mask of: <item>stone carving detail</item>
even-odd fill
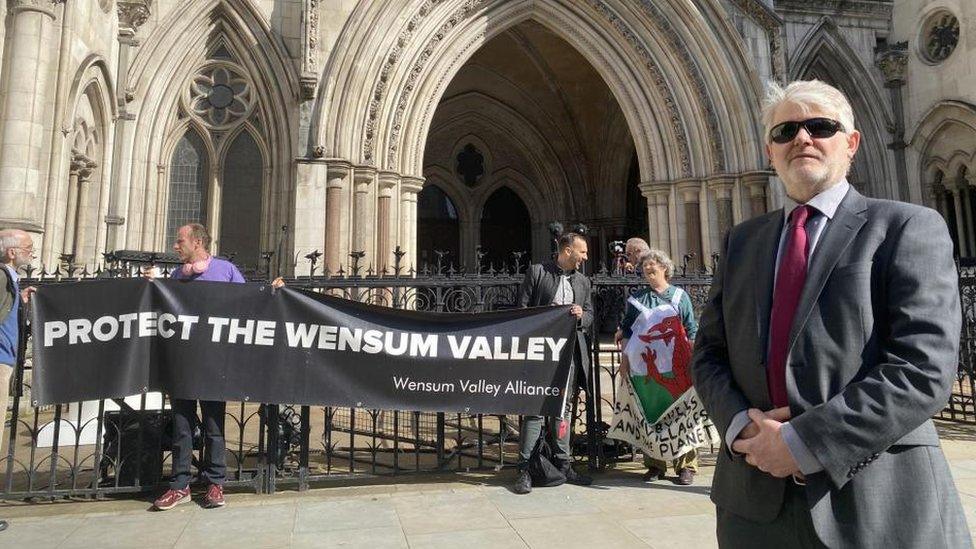
[[[376,122],[392,69],[396,66],[405,45],[409,43],[420,23],[434,8],[445,0],[426,0],[412,17],[405,28],[400,34],[394,47],[383,64],[378,81],[373,91],[372,98],[369,106],[365,131],[364,148],[363,154],[365,163],[372,166],[375,162],[374,155],[374,143]]]
[[[782,28],[783,24],[782,20],[759,0],[729,0],[755,22],[766,32],[769,43],[773,75],[777,81],[784,82],[787,74],[785,52],[783,44]]]
[[[190,113],[210,128],[218,130],[229,129],[249,116],[255,104],[255,96],[251,83],[241,70],[231,64],[223,62],[212,62],[203,66],[193,78],[188,87],[186,104]]]
[[[417,12],[400,35],[394,48],[387,57],[373,92],[366,123],[363,150],[364,162],[368,165],[375,165],[375,133],[380,106],[384,97],[390,74],[400,58],[404,46],[409,42],[422,19],[438,4],[444,0],[427,0]],[[409,73],[408,79],[395,111],[387,160],[389,165],[394,165],[398,156],[398,139],[402,126],[402,118],[406,105],[426,62],[430,59],[433,49],[446,36],[449,31],[475,12],[487,0],[468,0],[452,14],[450,18],[437,30],[428,42]],[[683,127],[676,100],[668,87],[663,74],[645,49],[645,54],[656,85],[664,97],[670,122],[678,147],[684,175],[691,175],[691,165],[687,137]],[[615,25],[623,28],[625,37],[629,35],[628,41],[637,48],[639,43],[634,34],[617,18]]]
[[[609,21],[639,53],[651,75],[656,87],[663,98],[678,149],[683,175],[688,176],[692,173],[689,146],[676,98],[669,88],[667,80],[649,52],[628,25],[601,0],[587,0],[588,4]],[[375,144],[377,121],[392,71],[396,67],[405,47],[411,40],[420,23],[442,0],[426,0],[420,7],[397,38],[396,44],[387,56],[374,89],[368,111],[364,134],[363,157],[365,165],[375,166]],[[388,165],[394,165],[398,157],[398,141],[405,109],[421,75],[435,48],[456,26],[470,17],[489,0],[466,0],[432,36],[411,68],[395,109],[387,158]],[[705,86],[704,79],[689,50],[677,40],[674,30],[661,11],[648,0],[641,0],[641,6],[649,13],[650,19],[656,21],[673,49],[680,54],[681,60],[695,84],[712,135],[717,137],[710,143],[712,151],[712,168],[717,171],[725,171],[724,145],[719,137],[717,116]],[[770,36],[774,63],[774,71],[778,76],[786,74],[782,51],[782,41],[779,31],[781,23],[770,14],[754,5],[755,0],[733,0],[752,16],[761,15],[760,23]]]
[[[117,8],[120,26],[127,27],[136,30],[146,22],[151,12],[151,8],[152,0],[119,0],[117,4]]]
[[[667,17],[658,6],[648,0],[640,0],[641,7],[650,15],[650,19],[659,28],[661,35],[666,37],[673,51],[678,52],[686,71],[693,80],[698,99],[705,112],[706,120],[709,130],[709,144],[712,150],[712,170],[720,173],[725,171],[724,145],[721,138],[724,133],[720,130],[718,120],[712,100],[708,93],[707,87],[701,72],[690,51],[680,39],[678,33],[674,28]]]
[[[891,85],[901,85],[905,83],[908,60],[908,42],[906,41],[879,48],[875,50],[875,62],[885,77],[886,84]]]
[[[303,20],[304,48],[302,71],[300,84],[302,99],[307,100],[314,98],[318,80],[317,76],[318,66],[319,18],[319,6],[320,0],[305,0],[305,8]]]
[[[875,0],[775,0],[776,9],[783,11],[790,10],[797,10],[807,13],[812,11],[827,14],[833,14],[843,12],[850,15],[883,16],[890,20],[892,12],[892,2]]]
[[[424,67],[439,43],[449,34],[451,30],[474,14],[478,8],[487,3],[489,0],[466,0],[432,36],[425,46],[417,60],[411,68],[395,110],[390,136],[390,143],[387,158],[388,166],[394,166],[398,156],[398,142],[403,123],[402,119],[411,95],[417,85],[417,81],[423,72]]]
[[[669,120],[678,147],[683,176],[687,177],[692,174],[688,141],[676,100],[668,85],[668,82],[650,54],[630,28],[609,9],[601,0],[588,0],[589,4],[608,19],[611,23],[624,37],[631,46],[637,51],[651,75],[657,89],[664,99],[665,105],[668,112]]]

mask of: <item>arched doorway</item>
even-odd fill
[[[721,218],[711,215],[715,199],[731,203],[732,222],[740,220],[744,192],[764,196],[768,178],[756,108],[762,90],[736,29],[719,4],[683,0],[667,3],[608,0],[597,4],[572,0],[487,0],[470,5],[444,4],[432,10],[428,0],[406,0],[400,3],[364,2],[350,16],[359,23],[345,26],[331,56],[345,60],[329,78],[329,92],[316,98],[309,142],[320,144],[315,154],[354,169],[329,178],[334,188],[349,188],[359,168],[378,170],[378,190],[391,196],[391,224],[384,217],[377,221],[376,257],[385,257],[399,244],[407,264],[417,263],[417,195],[434,173],[462,211],[474,212],[462,226],[461,257],[470,264],[480,232],[477,222],[485,193],[506,184],[519,193],[532,212],[533,261],[548,256],[548,225],[555,220],[569,227],[580,221],[590,226],[591,248],[605,249],[607,237],[626,230],[626,185],[633,151],[638,155],[640,188],[648,203],[648,223],[661,246],[677,257],[693,245],[709,258],[713,247],[710,236]],[[470,141],[489,161],[462,175],[455,172],[456,157],[470,134],[480,139]],[[338,225],[325,233],[325,245],[341,254],[351,246]]]
[[[452,200],[437,185],[427,184],[418,195],[417,215],[418,219],[417,251],[418,264],[422,270],[426,265],[435,270],[438,266],[438,251],[444,255],[442,263],[445,268],[448,264],[459,265],[460,238],[460,223],[458,211]]]
[[[636,219],[647,233],[646,203],[630,205],[631,186],[636,189],[639,179],[635,143],[621,108],[603,77],[576,48],[543,24],[530,19],[513,26],[483,44],[459,70],[438,105],[425,146],[424,172],[428,180],[434,179],[453,196],[463,197],[462,211],[470,208],[472,222],[462,226],[460,257],[465,264],[474,265],[477,245],[480,241],[483,266],[511,264],[513,252],[525,252],[521,263],[545,260],[550,252],[548,224],[559,221],[565,228],[581,222],[590,228],[591,248],[597,252],[631,226],[628,210],[644,211]],[[418,239],[434,230],[418,215]],[[424,245],[418,242],[418,264],[423,264]]]
[[[524,253],[521,260],[523,266],[527,259],[533,256],[532,251],[531,216],[523,201],[514,191],[507,187],[501,187],[490,196],[483,206],[480,220],[481,250],[483,254],[482,267],[499,269],[513,264],[513,253]]]

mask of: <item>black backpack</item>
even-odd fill
[[[552,454],[552,450],[548,444],[545,429],[539,437],[527,463],[527,470],[532,481],[532,485],[536,487],[550,487],[560,485],[566,483],[566,476],[551,462]]]

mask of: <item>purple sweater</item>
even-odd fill
[[[200,274],[184,275],[181,267],[177,268],[170,273],[170,278],[175,280],[196,281],[208,281],[223,282],[244,283],[245,281],[238,269],[230,262],[226,260],[215,257],[213,257],[207,270]]]

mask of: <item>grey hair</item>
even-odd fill
[[[853,110],[846,96],[838,89],[820,80],[799,80],[789,83],[785,88],[771,80],[767,85],[762,108],[762,119],[764,127],[764,142],[768,144],[776,110],[781,104],[790,103],[798,105],[805,114],[816,108],[835,114],[842,127],[843,131],[849,133],[855,130],[855,123]]]
[[[643,239],[638,237],[634,237],[627,240],[624,247],[629,247],[633,246],[639,250],[646,251],[650,249],[649,244]]]
[[[641,268],[648,262],[652,262],[664,268],[665,272],[665,279],[670,280],[673,275],[675,267],[673,262],[671,259],[665,252],[658,249],[650,249],[650,250],[642,254],[639,259],[639,264]]]
[[[0,256],[5,260],[6,258],[7,250],[20,247],[22,238],[22,233],[14,229],[5,229],[0,231]]]

